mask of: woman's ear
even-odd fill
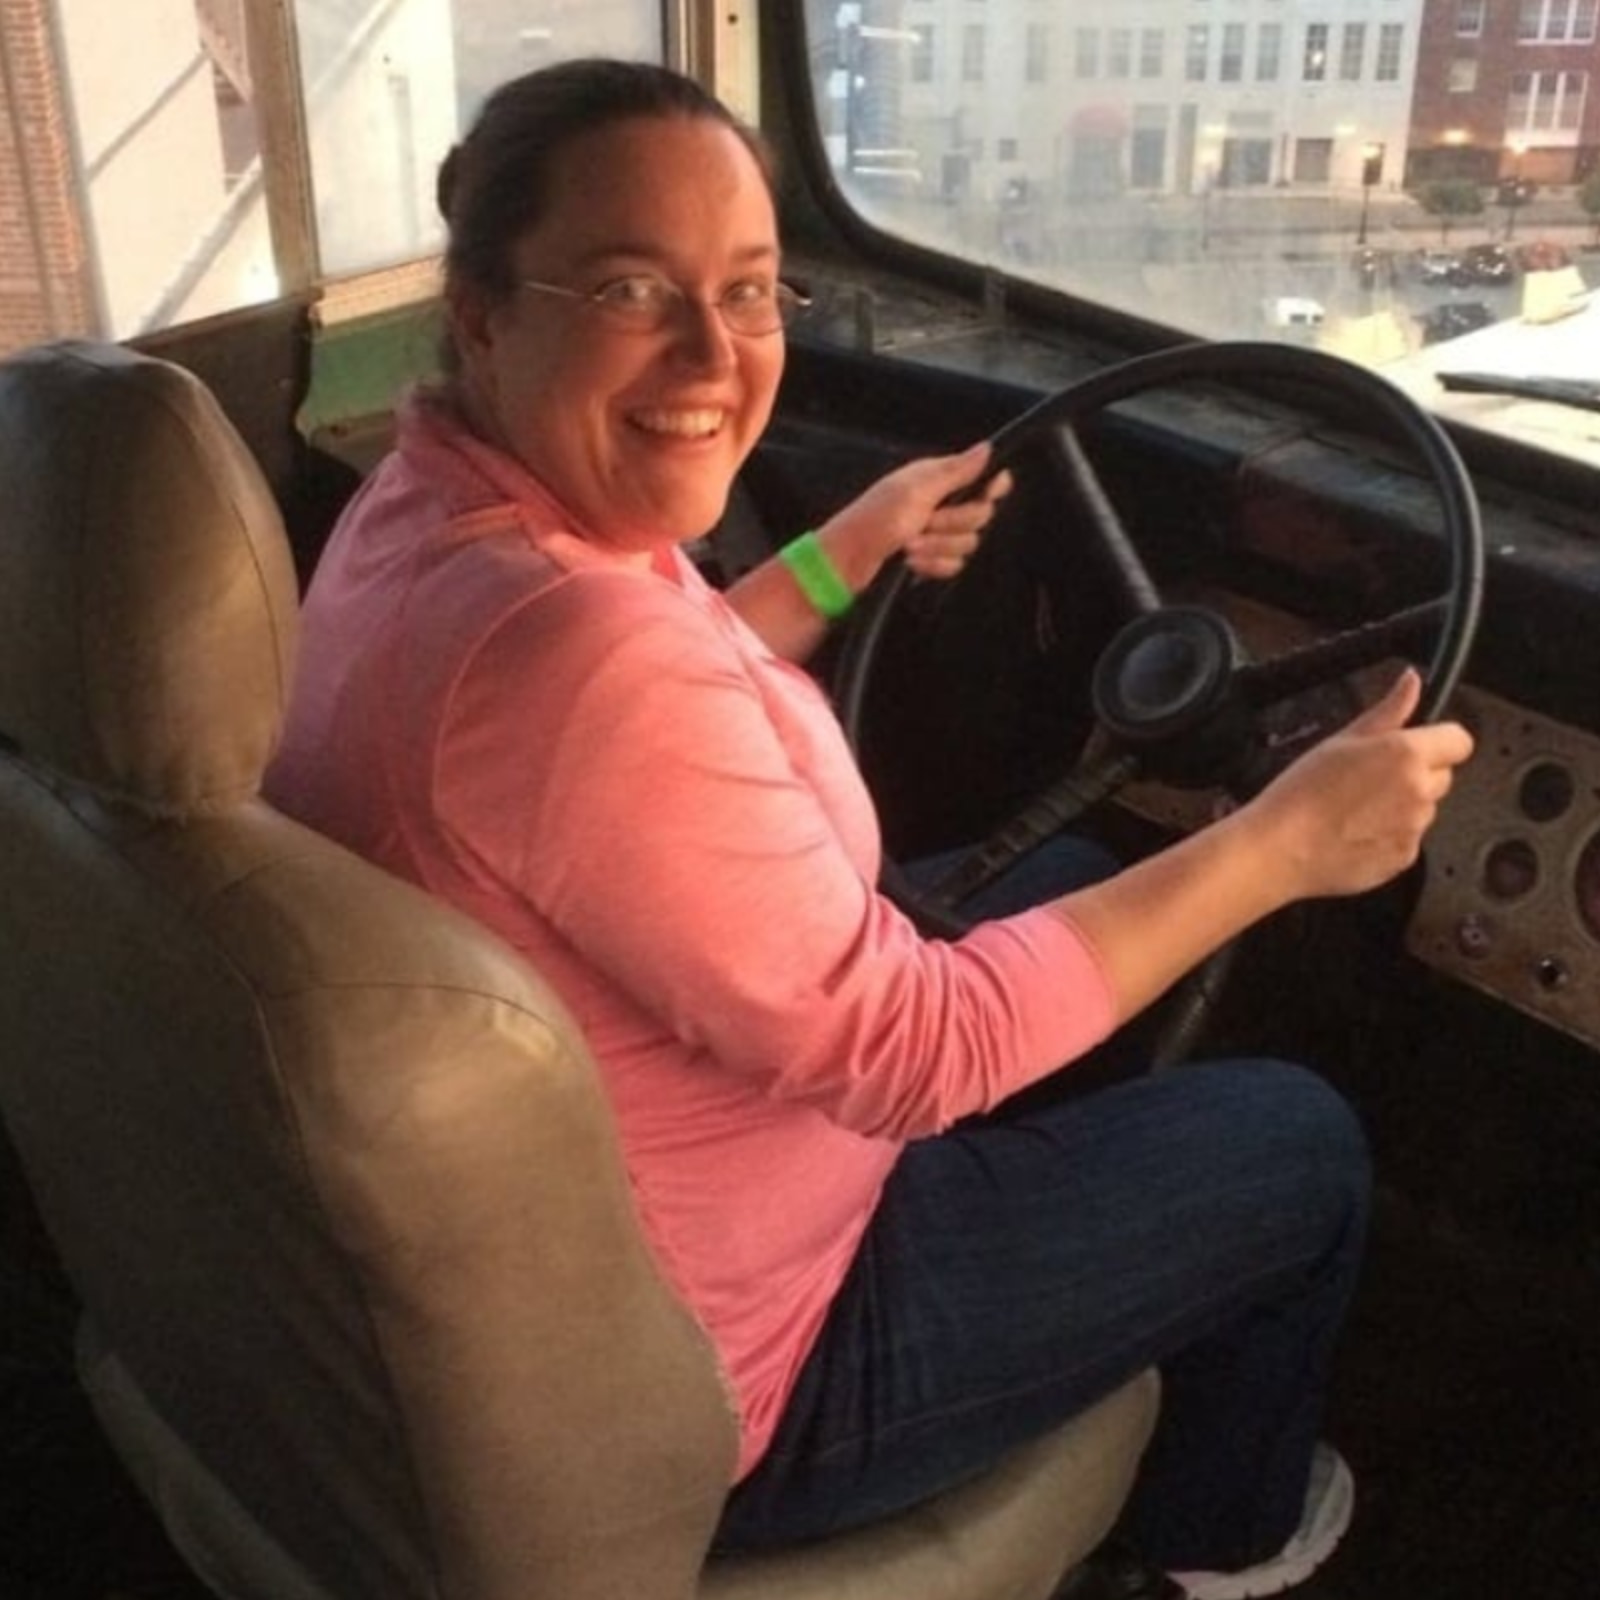
[[[444,296],[444,309],[449,331],[458,354],[466,361],[482,353],[492,341],[490,323],[493,304],[489,296],[476,286],[458,283],[447,287]]]

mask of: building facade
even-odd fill
[[[1213,189],[1285,188],[1328,189],[1397,182],[1405,160],[1422,17],[1422,0],[1089,0],[1066,8],[1039,0],[992,6],[984,0],[818,0],[813,12],[819,49],[834,48],[835,161],[849,170],[937,185],[950,199],[967,193],[996,202],[1019,192],[1076,199],[1130,193],[1193,195]]]
[[[1600,65],[1600,0],[1427,0],[1422,21],[1422,62],[1417,79],[1407,177],[1413,184],[1454,176],[1485,184],[1518,178],[1546,185],[1578,182],[1594,169],[1600,150],[1600,109],[1594,90]]]

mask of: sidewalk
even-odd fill
[[[1429,214],[1410,194],[1396,190],[1374,190],[1366,202],[1366,243],[1381,247],[1402,235],[1407,249],[1439,243],[1443,235],[1453,244],[1505,238],[1509,223],[1513,237],[1556,239],[1570,248],[1586,247],[1595,241],[1596,221],[1582,210],[1576,187],[1553,187],[1540,190],[1512,212],[1490,199],[1479,214],[1445,218]],[[1208,208],[1211,234],[1343,234],[1354,244],[1361,231],[1363,203],[1359,194],[1305,194],[1279,188],[1218,189],[1192,203]]]

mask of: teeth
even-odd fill
[[[708,436],[716,433],[722,425],[725,416],[721,410],[706,409],[687,411],[654,410],[637,412],[632,417],[633,422],[646,431],[688,438]]]

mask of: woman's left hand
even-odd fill
[[[1010,473],[1002,470],[968,499],[955,499],[982,479],[991,454],[988,440],[953,455],[922,457],[886,474],[822,526],[817,533],[834,564],[858,592],[868,584],[886,559],[897,551],[903,552],[908,566],[919,576],[946,579],[957,576],[975,551],[998,503],[1013,485]]]

